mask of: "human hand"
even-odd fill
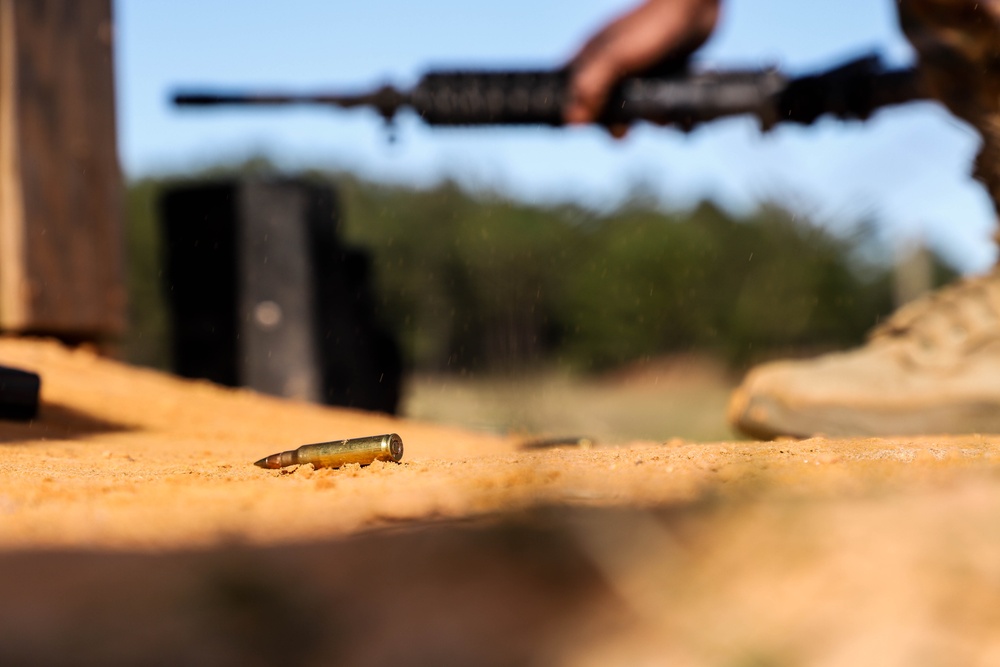
[[[584,124],[594,122],[600,115],[606,103],[609,92],[622,78],[648,69],[666,60],[679,60],[687,57],[707,40],[716,24],[721,0],[647,0],[642,4],[610,23],[588,40],[569,64],[570,76],[570,97],[563,116],[568,124]],[[624,134],[624,128],[612,128],[614,134]]]

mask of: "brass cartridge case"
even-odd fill
[[[258,467],[276,469],[294,465],[312,464],[316,468],[326,467],[337,468],[350,463],[357,463],[365,466],[376,460],[399,462],[403,454],[403,444],[399,434],[388,434],[305,445],[293,450],[277,453],[255,462]]]

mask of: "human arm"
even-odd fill
[[[647,0],[610,23],[588,40],[571,61],[569,67],[571,74],[570,99],[565,112],[565,120],[572,124],[583,124],[592,122],[599,116],[614,85],[625,76],[641,72],[665,61],[684,59],[703,44],[708,38],[717,23],[721,0]]]

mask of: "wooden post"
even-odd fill
[[[117,154],[114,105],[111,0],[0,0],[0,331],[48,334],[75,340],[103,340],[121,333],[124,326],[125,300],[123,261],[122,186]]]

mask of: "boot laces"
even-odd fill
[[[994,339],[1000,341],[1000,269],[994,269],[991,273],[961,280],[923,296],[903,306],[871,332],[869,340],[873,342],[897,342],[914,343],[922,350],[962,349]]]

